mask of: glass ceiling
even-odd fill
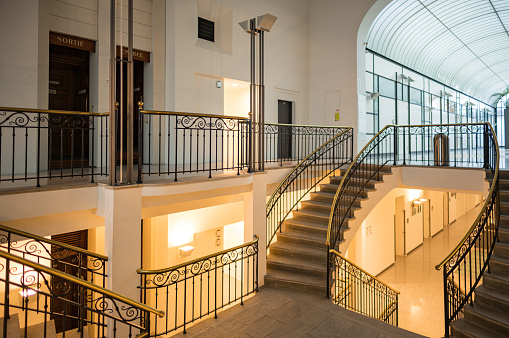
[[[371,27],[367,38],[368,48],[417,71],[488,103],[493,103],[492,94],[503,91],[509,84],[509,0],[394,0],[377,17]]]

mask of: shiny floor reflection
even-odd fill
[[[444,229],[433,237],[424,239],[424,243],[406,256],[396,256],[396,263],[377,277],[401,292],[399,299],[399,327],[420,334],[431,337],[444,337],[443,270],[437,271],[434,267],[443,260],[459,242],[473,223],[478,215],[481,205],[479,205],[458,219],[450,225],[444,227]]]

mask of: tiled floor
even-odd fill
[[[430,239],[424,239],[424,243],[405,257],[397,256],[395,264],[380,275],[379,278],[401,292],[399,299],[399,327],[430,337],[443,337],[444,333],[443,270],[437,271],[435,268],[459,242],[478,215],[480,206],[473,209]]]
[[[186,334],[178,333],[175,337],[267,337],[350,337],[361,338],[416,337],[420,336],[374,319],[368,318],[335,305],[329,300],[323,297],[309,293],[266,287],[262,287],[256,295],[244,302],[244,305],[236,305],[229,309],[218,314],[218,318],[207,319],[189,328]]]

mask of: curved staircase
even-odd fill
[[[265,285],[301,290],[322,294],[326,294],[327,258],[327,249],[326,242],[329,219],[334,196],[344,176],[331,176],[329,183],[319,184],[319,191],[311,192],[309,200],[301,201],[301,208],[292,212],[293,217],[284,221],[281,227],[282,231],[277,234],[277,241],[272,243],[269,247],[269,254],[267,258],[267,274],[265,278]],[[390,167],[385,167],[383,171],[373,179],[369,181],[347,216],[347,220],[353,220],[355,216],[355,211],[361,209],[361,202],[369,197],[369,193],[376,191],[376,185],[382,183],[384,175],[391,174]],[[346,227],[341,230],[341,239],[338,244],[343,242],[343,233],[350,229]],[[340,170],[340,174],[344,175],[346,168]]]
[[[490,267],[491,273],[488,272],[483,275],[483,284],[477,287],[474,292],[475,298],[473,305],[466,305],[464,308],[464,318],[456,320],[451,323],[451,335],[454,337],[509,337],[509,171],[501,171],[499,173],[500,205],[500,220],[498,232],[499,242],[496,242],[493,254],[490,260]]]

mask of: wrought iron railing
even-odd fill
[[[331,277],[334,281],[334,285],[331,297],[334,303],[351,310],[373,318],[381,320],[393,325],[398,325],[398,298],[399,292],[392,288],[342,256],[336,250],[331,250],[330,253],[334,268],[331,272]]]
[[[138,182],[143,182],[143,176],[150,176],[154,175],[172,177],[176,182],[180,174],[207,173],[211,177],[213,173],[221,173],[227,171],[236,171],[238,175],[243,170],[248,170],[248,148],[250,133],[249,128],[250,120],[246,118],[217,115],[141,110],[143,106],[140,102],[139,119],[138,124],[139,130],[138,134],[144,136],[138,138],[138,163],[143,164],[138,166]]]
[[[166,318],[158,320],[153,316],[152,324],[153,330],[150,336],[161,336],[181,328],[186,332],[186,326],[191,323],[212,313],[217,319],[217,311],[238,301],[242,304],[245,297],[258,291],[258,235],[253,241],[203,257],[168,268],[157,270],[136,270],[141,277],[140,298],[143,303],[152,305],[157,308],[165,308]]]
[[[69,177],[90,177],[91,182],[94,182],[94,176],[107,176],[108,114],[103,114],[82,112],[0,107],[0,182],[28,181],[33,180],[38,187],[54,179],[61,179]]]
[[[317,126],[307,125],[280,124],[267,123],[264,125],[265,149],[265,163],[275,163],[281,166],[290,162],[300,161],[304,159],[315,150],[323,144],[347,129],[347,127]]]
[[[353,128],[349,127],[341,127],[342,132],[336,135],[317,148],[296,166],[285,178],[274,192],[267,203],[266,208],[266,214],[267,248],[281,228],[283,222],[298,205],[303,198],[324,179],[341,167],[351,162],[353,157]]]
[[[56,333],[65,332],[71,329],[79,330],[83,336],[83,332],[94,332],[95,337],[146,337],[150,330],[149,314],[155,314],[162,317],[164,313],[79,278],[0,250],[0,281],[5,291],[2,302],[3,310],[3,337],[10,337],[16,334],[13,330],[17,330],[17,325],[8,325],[9,320],[17,320],[26,337],[31,327],[38,325],[37,331],[38,337],[52,337]]]
[[[464,306],[473,302],[475,289],[481,281],[483,274],[489,267],[489,261],[497,239],[500,215],[499,168],[500,153],[496,136],[491,124],[485,124],[485,132],[484,145],[486,162],[485,167],[492,178],[489,193],[478,216],[469,230],[459,243],[445,259],[435,267],[438,271],[443,268],[444,296],[445,331],[445,337],[449,337],[449,327],[452,321],[462,316]]]
[[[388,125],[372,138],[370,142],[362,149],[345,173],[335,196],[330,215],[327,238],[327,244],[330,250],[336,249],[349,218],[353,216],[353,211],[357,199],[365,194],[371,181],[378,180],[384,167],[390,165],[432,165],[481,168],[498,168],[498,147],[495,147],[493,132],[489,123],[478,124],[423,125],[411,126],[400,126]],[[329,252],[328,277],[335,268],[335,261]],[[498,208],[489,209],[486,205],[482,213],[497,212]],[[331,279],[327,277],[327,291],[329,297],[331,290]],[[478,222],[490,222],[480,215]],[[486,203],[496,204],[494,200]]]
[[[86,280],[92,283],[105,287],[106,283],[107,273],[106,269],[107,265],[108,257],[87,250],[32,234],[5,226],[0,225],[0,250],[8,252],[37,263],[51,267]]]

